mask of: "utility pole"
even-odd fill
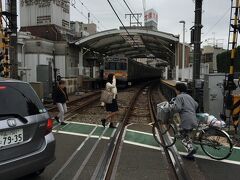
[[[88,24],[90,24],[90,11],[88,14]]]
[[[141,27],[143,25],[141,24],[143,23],[139,22],[140,17],[141,19],[142,13],[134,13],[132,14],[125,14],[125,18],[129,17],[130,19],[130,27],[134,26],[135,24],[138,28],[140,24]],[[131,20],[133,19],[137,20],[135,21]]]
[[[201,25],[202,17],[202,4],[203,0],[195,0],[195,16],[194,35],[194,53],[193,72],[193,84],[194,82],[193,90],[193,94],[195,98],[198,102],[200,102],[199,91],[201,87],[200,74],[201,56],[201,33],[202,23]]]
[[[11,30],[10,39],[10,46],[9,50],[10,58],[10,62],[11,66],[10,71],[10,77],[14,79],[17,79],[18,77],[18,65],[17,48],[17,4],[16,0],[6,0],[6,9],[9,11],[7,12],[9,15],[9,29]]]
[[[183,37],[182,52],[182,70],[184,70],[185,64],[185,21],[182,20],[178,22],[183,24]]]

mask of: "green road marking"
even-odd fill
[[[103,127],[96,127],[98,128],[94,131],[93,136],[98,136],[102,135],[103,132],[105,128]]]
[[[101,136],[103,132],[105,129],[104,127],[99,127],[94,131],[93,136]],[[110,137],[113,131],[113,129],[109,128],[107,129],[106,130],[103,136],[106,137]]]
[[[104,134],[105,137],[111,137],[112,134],[114,130],[113,128],[108,128],[106,132]]]
[[[88,134],[93,130],[95,126],[91,125],[81,124],[69,123],[68,125],[61,128],[60,130],[63,131],[77,133],[84,134]]]
[[[142,144],[158,147],[159,147],[159,146],[155,140],[152,135],[145,134],[138,132],[128,131],[127,129],[124,139],[125,140],[137,143]]]
[[[229,158],[225,159],[227,160],[240,162],[240,149],[238,149],[234,148],[232,152],[232,153]],[[175,145],[176,145],[177,148],[179,152],[185,152],[183,153],[187,152],[185,148],[181,142],[179,141],[181,140],[177,140]],[[198,155],[207,156],[203,151],[200,145],[196,145],[194,144],[195,147],[198,147],[197,154]]]
[[[140,145],[144,145],[152,147],[159,147],[158,143],[154,139],[152,134],[148,134],[148,133],[129,130],[126,130],[126,133],[124,139],[126,141],[135,143]],[[82,123],[84,124],[71,122],[64,126],[59,126],[59,130],[63,132],[70,133],[75,133],[80,135],[85,134],[83,135],[88,135],[96,126],[96,124],[88,124]],[[227,160],[231,161],[240,162],[240,148],[234,148],[232,153],[228,159]],[[185,153],[187,152],[181,141],[177,139],[176,143],[175,144],[179,152]],[[93,134],[93,136],[101,136],[101,135],[105,129],[105,128],[101,126],[97,127]],[[196,145],[194,144],[195,147],[198,147],[197,155],[207,157],[207,156],[203,151],[200,145]],[[104,137],[110,137],[115,129],[109,128],[108,128],[104,134]],[[54,122],[55,125],[58,122]]]
[[[64,126],[60,126],[55,129],[56,130],[62,132],[75,133],[81,135],[88,135],[96,126],[96,124],[77,123],[73,122],[69,122],[68,124]],[[98,136],[100,137],[105,129],[104,127],[100,126],[96,128],[96,129],[92,135],[93,136]],[[112,134],[114,130],[113,128],[108,128],[105,132],[103,136],[106,137],[110,137]]]

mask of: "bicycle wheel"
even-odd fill
[[[200,135],[200,143],[202,148],[205,153],[205,154],[214,159],[219,160],[225,159],[229,157],[231,155],[233,146],[232,143],[231,139],[230,139],[228,134],[224,131],[211,127],[207,129],[202,131],[202,132]]]
[[[168,124],[164,125],[158,122],[155,122],[153,125],[152,130],[153,136],[157,143],[164,147],[169,147],[173,145],[176,141],[176,137],[175,136],[176,132],[172,124]]]

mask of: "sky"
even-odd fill
[[[186,42],[190,41],[190,29],[194,24],[194,14],[195,4],[193,0],[146,0],[146,8],[148,9],[153,8],[157,11],[159,16],[158,25],[158,30],[161,31],[171,33],[175,35],[179,35],[182,42],[183,26],[179,21],[184,20],[186,23]],[[203,0],[202,31],[202,39],[203,45],[213,44],[215,38],[215,44],[226,47],[227,46],[229,26],[230,10],[230,0]],[[117,28],[121,25],[107,1],[107,0],[76,0],[71,2],[87,16],[87,11],[85,7],[86,6],[92,15],[92,19],[91,21],[95,22],[99,26],[99,30],[103,30]],[[124,24],[125,25],[129,25],[129,20],[124,18],[126,13],[130,13],[122,0],[110,0],[110,1],[116,10]],[[129,5],[134,13],[143,13],[143,7],[142,0],[125,0]],[[74,20],[86,22],[88,20],[77,11],[72,6],[71,10],[71,20]],[[85,5],[81,5],[80,1]],[[100,23],[97,23],[99,19]]]
[[[146,0],[146,9],[154,8],[158,13],[159,18],[158,23],[158,30],[176,35],[180,35],[180,39],[182,42],[183,26],[179,21],[184,20],[186,23],[186,42],[190,41],[190,29],[194,24],[194,11],[195,7],[194,0]],[[219,46],[227,47],[228,35],[229,28],[230,8],[230,4],[231,0],[203,0],[202,31],[202,39],[203,45],[211,44],[215,43]],[[87,23],[87,15],[90,10],[91,16],[91,22],[96,23],[98,27],[98,31],[120,28],[121,24],[115,15],[109,4],[107,0],[70,0],[70,19],[73,21],[81,21]],[[126,13],[130,13],[123,1],[124,0],[110,0],[110,1],[120,17],[124,24],[124,25],[129,26],[129,20],[124,18]],[[129,5],[134,13],[143,13],[143,7],[142,0],[125,0]],[[140,20],[143,21],[143,18]],[[21,0],[17,0],[18,2]]]

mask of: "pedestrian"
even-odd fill
[[[189,95],[187,93],[187,86],[183,83],[177,83],[176,85],[176,89],[177,95],[175,99],[174,103],[172,107],[173,112],[178,113],[179,113],[181,121],[180,126],[180,133],[183,139],[182,140],[183,145],[184,145],[188,152],[188,155],[184,157],[191,160],[194,160],[194,156],[192,156],[196,153],[197,149],[193,147],[191,136],[191,131],[192,133],[193,128],[197,127],[197,124],[196,111],[198,107],[198,103]]]
[[[109,74],[107,80],[106,86],[106,90],[112,93],[113,93],[113,98],[112,103],[107,103],[105,104],[107,113],[108,113],[106,117],[105,118],[101,120],[103,126],[105,127],[106,123],[106,121],[109,121],[110,123],[109,128],[116,128],[113,124],[114,119],[117,114],[118,109],[117,98],[117,94],[116,79],[114,74]]]
[[[59,113],[55,118],[57,122],[61,123],[61,125],[66,125],[66,123],[64,121],[64,115],[67,111],[67,108],[66,101],[68,101],[68,96],[66,90],[65,82],[64,80],[60,80],[56,88],[55,89],[53,97],[54,104],[55,102],[59,111]]]

